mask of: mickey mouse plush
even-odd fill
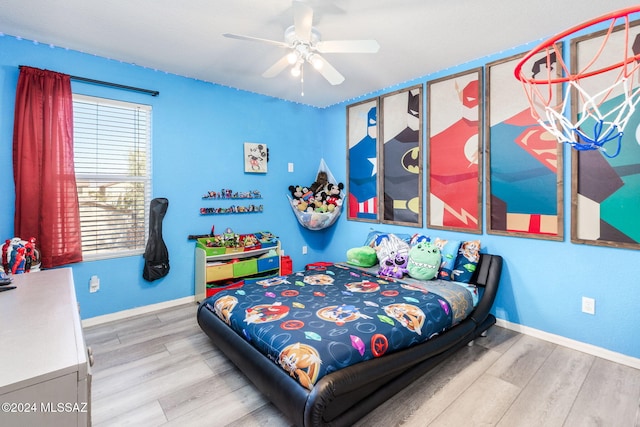
[[[327,193],[334,196],[339,196],[344,187],[343,183],[334,184],[330,183],[327,186]]]
[[[291,185],[290,187],[289,185],[289,190],[293,199],[300,199],[302,196],[302,188],[301,186],[297,186]]]

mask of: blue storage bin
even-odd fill
[[[257,263],[257,267],[258,273],[266,271],[273,270],[279,268],[279,263],[280,257],[276,255],[277,256],[271,256],[262,258],[258,258]]]

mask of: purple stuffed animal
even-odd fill
[[[379,275],[388,277],[401,278],[406,274],[408,274],[408,254],[392,251],[387,258],[383,259],[380,263],[380,268],[378,272]]]
[[[389,234],[379,239],[377,246],[375,247],[380,267],[378,271],[378,275],[395,278],[401,278],[408,273],[409,245],[393,234]]]

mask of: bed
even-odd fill
[[[502,268],[502,259],[499,255],[482,254],[469,285],[458,286],[453,282],[386,278],[366,270],[343,264],[328,265],[285,276],[259,280],[247,280],[242,284],[219,292],[201,302],[196,315],[199,325],[221,351],[297,426],[344,426],[352,424],[435,366],[454,352],[480,336],[495,323],[495,317],[490,313],[497,291]]]

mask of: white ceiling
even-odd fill
[[[346,79],[341,85],[332,86],[307,65],[304,76],[304,96],[301,95],[301,83],[286,71],[269,80],[260,75],[283,55],[283,48],[266,44],[224,38],[222,33],[233,33],[280,41],[284,40],[284,29],[293,24],[292,3],[288,0],[0,0],[0,33],[76,50],[183,76],[319,107],[324,107],[398,85],[420,77],[530,42],[539,41],[587,20],[636,4],[627,0],[306,0],[315,11],[313,24],[321,32],[322,40],[375,39],[381,45],[377,54],[333,53],[323,55]]]

